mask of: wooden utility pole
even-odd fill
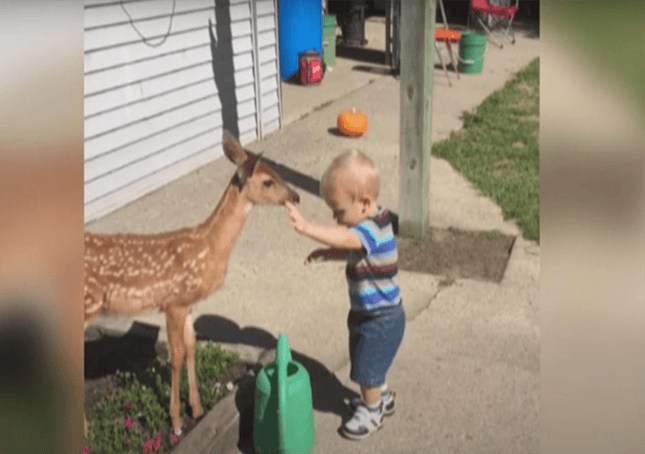
[[[429,182],[431,143],[431,129],[434,59],[434,39],[436,0],[402,0],[401,5],[401,15],[400,38],[401,42],[400,113],[400,146],[399,169],[400,173],[399,194],[399,234],[403,236],[421,238],[429,232]]]

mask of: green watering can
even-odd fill
[[[311,384],[309,374],[303,365],[293,360],[287,338],[284,334],[279,334],[275,362],[268,365],[261,370],[257,376],[255,394],[254,445],[257,454],[312,454],[315,438]]]

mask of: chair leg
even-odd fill
[[[448,72],[446,67],[444,63],[438,46],[436,40],[435,42],[435,51],[439,58],[440,62],[442,66],[447,79],[448,79],[449,85],[452,86],[451,80],[450,80]]]
[[[449,53],[451,64],[455,73],[456,73],[457,79],[460,79],[458,68],[456,61],[457,60],[453,58],[453,51],[452,46],[449,40],[447,40],[446,43]]]
[[[513,45],[516,42],[514,33],[511,28],[512,22],[514,18],[514,15],[509,21],[509,23],[504,35],[505,39],[509,39]],[[512,38],[509,38],[509,32],[512,36]]]
[[[497,41],[494,37],[492,33],[480,18],[478,18],[478,20],[481,25],[487,33],[489,39],[501,49],[503,48],[503,44]]]

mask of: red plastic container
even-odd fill
[[[299,68],[300,82],[304,85],[317,84],[321,82],[323,77],[323,67],[321,54],[315,51],[309,51],[299,55]]]

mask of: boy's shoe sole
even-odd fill
[[[358,441],[366,438],[373,433],[381,429],[384,424],[383,418],[378,426],[374,426],[365,433],[359,434],[347,431],[343,425],[340,429],[341,434],[348,439]]]

